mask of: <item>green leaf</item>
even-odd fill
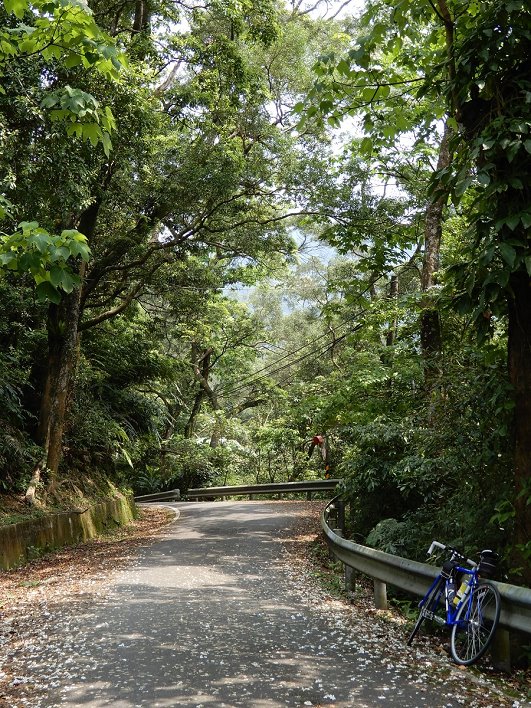
[[[518,151],[522,143],[519,141],[514,141],[507,147],[506,152],[507,158],[509,162],[512,162]]]
[[[91,144],[95,147],[97,146],[100,140],[101,136],[101,129],[97,123],[89,123],[84,125],[83,126],[83,138],[89,140]]]
[[[101,140],[103,147],[103,151],[108,158],[111,153],[112,149],[112,147],[111,136],[106,131],[102,133]]]
[[[43,281],[37,285],[36,290],[37,299],[41,302],[50,301],[55,304],[59,304],[61,301],[61,295],[59,291],[48,281]]]
[[[64,246],[62,246],[57,248],[53,248],[50,257],[51,262],[58,261],[65,261],[71,256],[70,249]]]
[[[455,118],[451,117],[448,117],[446,121],[448,128],[455,132],[459,131],[459,127],[458,123]]]
[[[350,64],[346,59],[342,59],[338,64],[337,67],[337,71],[341,74],[345,76],[349,76],[350,72]]]
[[[0,253],[0,263],[4,266],[9,266],[13,261],[17,261],[16,255],[12,252],[7,252],[9,253]],[[15,262],[15,269],[17,269],[17,265]]]
[[[83,261],[88,261],[90,257],[91,252],[87,244],[83,243],[75,242],[70,243],[70,249],[72,256],[77,257],[81,257]]]
[[[59,101],[59,97],[55,94],[50,94],[45,97],[41,102],[41,104],[40,104],[42,108],[51,108],[56,105]]]
[[[61,279],[60,284],[62,289],[67,293],[71,293],[73,289],[76,282],[75,277],[66,270],[63,270]]]
[[[67,68],[72,68],[81,64],[82,62],[82,57],[80,54],[74,53],[73,52],[69,54],[65,60],[65,64]]]
[[[503,259],[510,267],[514,267],[516,259],[516,252],[514,248],[505,242],[501,242],[499,246],[500,251]]]
[[[72,136],[74,135],[77,137],[81,138],[83,134],[83,125],[80,123],[72,123],[67,127],[66,132],[68,136]]]
[[[371,154],[372,152],[373,146],[373,142],[371,138],[367,136],[362,139],[360,146],[362,153],[367,154]]]
[[[27,233],[36,229],[39,225],[37,221],[29,222],[23,221],[18,224],[18,228],[24,233]]]
[[[28,0],[4,0],[4,6],[7,12],[15,14],[18,19],[22,19],[25,12],[28,8],[29,3]]]
[[[49,275],[50,281],[55,288],[60,285],[62,280],[64,269],[59,266],[55,265],[49,270]]]
[[[526,256],[524,260],[526,269],[529,276],[531,277],[531,256]]]
[[[520,222],[520,216],[521,215],[517,214],[516,215],[512,215],[506,218],[505,221],[509,228],[514,231]]]
[[[35,245],[40,253],[42,254],[46,253],[49,249],[52,243],[49,235],[43,232],[32,235],[28,240],[28,244]]]
[[[41,257],[35,252],[24,252],[18,260],[18,271],[24,272],[42,269]]]

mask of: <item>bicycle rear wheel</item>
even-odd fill
[[[441,577],[436,585],[432,589],[430,593],[426,597],[425,601],[420,609],[419,615],[417,619],[414,627],[407,641],[407,645],[410,646],[414,638],[418,632],[422,624],[426,618],[432,619],[438,609],[441,605],[440,601],[444,596],[445,579]]]
[[[463,603],[456,616],[456,624],[453,625],[451,635],[451,651],[452,657],[457,664],[464,665],[471,665],[484,655],[492,640],[499,620],[501,602],[498,589],[488,581],[482,581],[474,588],[470,600]]]

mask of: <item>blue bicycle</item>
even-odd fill
[[[453,660],[460,665],[471,665],[483,656],[491,643],[499,621],[501,600],[497,586],[485,578],[491,578],[496,570],[498,555],[490,550],[481,551],[479,564],[465,557],[455,548],[433,541],[428,551],[428,555],[432,555],[437,548],[443,551],[448,557],[423,599],[419,602],[420,614],[406,644],[411,645],[413,639],[425,619],[452,627],[450,649]]]

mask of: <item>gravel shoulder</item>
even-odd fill
[[[297,601],[320,616],[340,635],[364,636],[375,648],[385,646],[385,671],[389,676],[394,672],[411,676],[412,682],[439,684],[446,694],[456,698],[447,705],[492,706],[527,706],[525,677],[509,678],[496,674],[489,669],[458,669],[432,638],[423,637],[411,651],[405,648],[406,622],[397,611],[379,612],[371,607],[370,589],[361,585],[354,596],[338,596],[326,588],[337,584],[332,571],[323,560],[323,554],[318,551],[319,517],[322,504],[318,502],[269,502],[288,510],[295,521],[295,533],[292,527],[279,531],[280,552],[278,562],[286,582]],[[134,563],[140,551],[165,535],[175,515],[167,509],[149,506],[143,509],[141,516],[130,528],[120,530],[115,535],[38,559],[23,568],[3,573],[0,579],[0,704],[15,708],[33,705],[32,696],[35,688],[28,658],[43,650],[50,630],[50,620],[57,612],[82,613],[88,606],[103,602],[110,593],[117,574]],[[50,684],[53,688],[54,677],[50,674]]]

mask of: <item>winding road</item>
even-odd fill
[[[131,708],[135,706],[199,706],[266,708],[285,706],[462,706],[462,673],[442,662],[444,671],[416,659],[414,650],[407,652],[400,627],[400,661],[391,645],[393,628],[367,617],[360,624],[310,598],[290,571],[282,541],[297,522],[296,503],[252,502],[172,503],[180,515],[154,544],[142,549],[131,567],[117,572],[109,595],[96,604],[64,612],[55,624],[45,652],[37,652],[31,661],[32,676],[47,675],[46,692],[27,705]],[[466,700],[468,706],[507,705],[480,688]],[[55,668],[50,681],[50,662]]]

